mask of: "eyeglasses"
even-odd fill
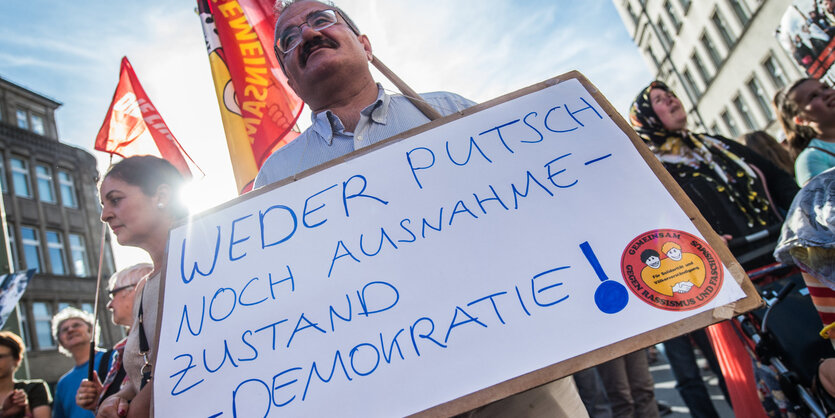
[[[108,295],[109,294],[111,298],[114,298],[116,294],[118,294],[120,291],[130,289],[135,287],[135,285],[128,285],[124,286],[118,287],[108,291]]]
[[[276,49],[285,54],[289,53],[301,43],[302,39],[302,26],[306,24],[312,29],[318,31],[325,29],[334,25],[337,21],[337,15],[335,10],[320,10],[312,13],[307,16],[305,22],[298,25],[286,28],[277,38],[275,45]]]

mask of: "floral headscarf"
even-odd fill
[[[749,227],[762,227],[770,224],[770,204],[766,195],[757,191],[757,174],[751,167],[729,149],[727,145],[719,140],[706,135],[693,133],[687,130],[673,131],[666,129],[651,104],[650,94],[653,89],[659,89],[673,94],[667,85],[660,81],[654,81],[637,96],[630,109],[630,121],[636,131],[658,158],[667,165],[676,166],[676,171],[681,176],[703,177],[703,180],[713,184],[717,191],[726,195],[747,218]]]

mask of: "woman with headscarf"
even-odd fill
[[[701,212],[704,217],[717,233],[727,241],[777,227],[782,223],[781,213],[785,213],[797,191],[797,187],[790,176],[747,148],[726,138],[691,132],[687,127],[687,113],[679,99],[663,82],[654,81],[637,96],[630,110],[630,121],[637,132]],[[718,361],[704,329],[664,342],[666,353],[677,381],[677,388],[694,417],[718,417],[700,374],[689,338],[692,337],[703,353],[727,395]],[[756,243],[733,248],[732,251],[746,270],[774,262],[769,251],[774,242],[770,241],[764,245]]]

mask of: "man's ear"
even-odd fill
[[[367,61],[371,62],[373,57],[372,48],[369,40],[367,36],[363,34],[358,36],[358,39],[363,46],[364,49],[366,53]]]

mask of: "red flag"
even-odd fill
[[[102,126],[96,138],[94,149],[124,157],[139,155],[154,155],[167,160],[179,170],[186,178],[191,178],[191,172],[184,156],[185,152],[177,141],[148,97],[141,85],[127,58],[123,57],[121,62],[120,77],[113,99]]]
[[[301,112],[303,103],[291,90],[273,52],[273,30],[276,20],[273,10],[273,0],[197,0],[220,109],[239,193],[249,192],[258,170],[269,155],[299,134],[292,130]]]

